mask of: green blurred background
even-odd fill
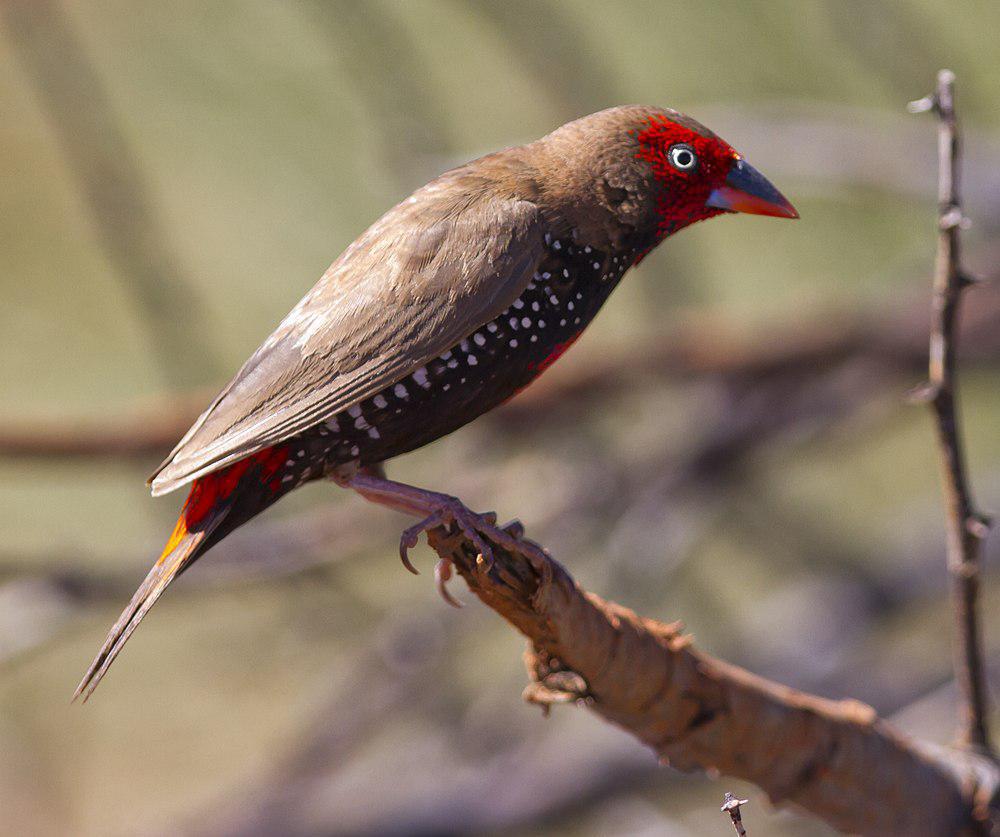
[[[991,277],[1000,258],[1000,3],[983,2],[544,2],[180,2],[7,0],[0,5],[0,369],[0,832],[14,834],[408,834],[724,835],[732,828],[718,810],[724,789],[752,798],[745,817],[751,834],[829,834],[822,824],[770,806],[760,791],[737,782],[673,773],[626,735],[579,709],[561,708],[548,719],[521,701],[523,640],[477,602],[453,612],[435,594],[425,547],[416,579],[393,556],[403,520],[324,484],[300,491],[222,546],[166,595],[89,705],[69,706],[73,687],[172,527],[181,497],[150,500],[143,480],[165,449],[115,452],[115,440],[181,422],[209,398],[338,254],[372,219],[437,172],[495,148],[532,139],[573,118],[616,103],[662,103],[693,114],[727,139],[795,201],[799,223],[738,216],[698,226],[671,240],[628,277],[581,343],[519,402],[394,465],[392,474],[520,519],[585,586],[654,618],[683,620],[702,648],[804,689],[865,700],[915,735],[947,742],[954,713],[937,466],[929,417],[902,397],[919,380],[935,237],[935,129],[932,118],[906,116],[905,103],[930,91],[938,67],[955,69],[965,134],[969,264]],[[972,292],[962,393],[975,491],[986,509],[1000,507],[1000,292],[990,285]],[[1000,651],[1000,581],[989,562],[984,593],[991,672]],[[59,448],[62,438],[99,440],[91,456]]]

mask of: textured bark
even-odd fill
[[[677,624],[662,624],[581,589],[561,565],[533,544],[522,554],[512,554],[493,544],[495,562],[488,571],[469,540],[438,528],[429,533],[430,546],[443,558],[450,559],[476,595],[529,639],[528,667],[531,679],[524,698],[543,705],[577,701],[647,743],[663,761],[683,771],[710,770],[756,783],[776,803],[793,802],[844,832],[885,835],[987,833],[1000,814],[993,799],[999,781],[995,764],[974,754],[940,748],[908,739],[878,717],[872,708],[855,700],[830,701],[768,680],[696,650]]]

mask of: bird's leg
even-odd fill
[[[497,527],[495,513],[476,514],[469,509],[456,497],[423,489],[387,479],[381,470],[368,467],[335,478],[338,484],[356,491],[370,501],[422,518],[419,522],[403,531],[400,542],[400,555],[406,567],[416,573],[407,552],[415,546],[420,535],[439,526],[454,524],[474,545],[479,553],[481,567],[488,571],[493,566],[493,553],[488,540],[510,551],[532,557],[535,546],[520,540],[523,529],[516,521],[504,527]],[[443,558],[438,564],[435,572],[439,590],[448,603],[455,603],[444,587],[452,572],[451,561]]]

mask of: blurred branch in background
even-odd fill
[[[937,261],[933,291],[933,313],[930,342],[929,382],[920,393],[934,411],[940,447],[946,506],[948,567],[952,579],[955,622],[955,672],[962,697],[960,742],[996,759],[987,728],[988,701],[978,607],[981,544],[988,533],[989,520],[975,509],[969,485],[957,403],[957,363],[959,310],[963,290],[973,283],[961,263],[960,230],[967,222],[962,213],[960,194],[960,145],[954,103],[954,74],[947,69],[939,72],[935,94],[911,104],[910,109],[917,112],[933,110],[939,118],[939,226]]]
[[[562,420],[566,411],[578,411],[580,402],[605,397],[630,388],[643,379],[670,380],[716,375],[748,384],[765,377],[811,375],[839,364],[851,363],[888,374],[912,373],[926,363],[926,315],[922,298],[916,298],[864,319],[839,317],[824,311],[815,321],[797,325],[780,334],[771,330],[766,337],[742,334],[730,325],[708,317],[691,317],[654,345],[644,344],[640,352],[628,344],[603,359],[550,373],[496,413],[482,418],[499,430]],[[79,456],[154,457],[163,455],[181,437],[214,394],[215,387],[177,394],[138,406],[133,413],[95,423],[33,419],[0,424],[0,457],[60,457]],[[980,249],[975,260],[983,266],[984,287],[977,308],[969,312],[964,327],[967,360],[979,363],[997,363],[1000,353],[1000,240]]]
[[[211,333],[202,321],[196,290],[183,279],[183,272],[159,222],[139,164],[125,136],[99,73],[91,62],[63,6],[55,0],[9,0],[0,5],[10,39],[46,113],[50,125],[88,203],[105,252],[116,269],[122,291],[133,296],[151,340],[153,353],[162,362],[166,383],[177,386],[192,379],[191,369],[200,370],[206,381],[218,376],[214,350],[204,336]]]

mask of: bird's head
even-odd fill
[[[695,121],[681,114],[661,110],[646,117],[631,131],[637,144],[636,159],[647,165],[656,184],[655,197],[660,236],[668,235],[692,223],[726,212],[739,212],[797,219],[798,213],[791,204],[773,185],[726,142]]]
[[[563,169],[579,186],[582,179],[590,183],[594,200],[620,222],[647,237],[651,246],[690,224],[730,211],[797,219],[799,215],[792,205],[770,182],[725,141],[693,119],[675,111],[644,106],[623,106],[596,113],[568,124],[543,139],[554,159],[568,164],[571,152],[578,163]]]

